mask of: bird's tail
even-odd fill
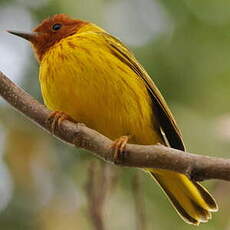
[[[207,222],[211,217],[211,212],[214,212],[218,210],[217,204],[213,198],[206,189],[196,182],[191,181],[188,177],[182,174],[166,170],[159,170],[151,169],[148,170],[160,185],[179,214],[185,222],[196,225],[199,225],[200,222]]]

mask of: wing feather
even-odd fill
[[[142,78],[150,94],[155,108],[156,106],[156,112],[158,113],[158,117],[162,131],[166,134],[167,140],[171,147],[182,150],[186,150],[183,142],[181,133],[171,112],[166,102],[160,92],[156,86],[153,81],[143,67],[139,64],[134,55],[130,50],[126,47],[117,39],[109,34],[102,32],[98,32],[102,35],[109,46],[111,52],[130,68],[140,77]]]

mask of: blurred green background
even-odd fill
[[[118,37],[130,47],[158,85],[175,115],[184,137],[185,142],[189,151],[202,154],[228,157],[230,146],[230,34],[230,2],[226,0],[169,0],[35,0],[0,0],[0,70],[42,102],[38,80],[38,67],[28,43],[3,31],[7,29],[29,31],[44,18],[56,13],[65,13],[77,18],[93,21]],[[110,230],[121,229],[182,229],[186,230],[196,228],[186,224],[179,218],[158,186],[141,170],[122,168],[106,164],[84,151],[78,150],[60,142],[45,132],[16,112],[0,98],[0,229],[9,230],[43,230],[102,229]],[[214,214],[210,222],[200,225],[199,230],[230,229],[229,211],[230,207],[230,183],[218,181],[208,181],[207,185],[219,204],[220,211]]]

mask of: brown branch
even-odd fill
[[[186,153],[182,151],[160,145],[145,146],[141,145],[128,144],[126,147],[126,151],[124,157],[121,161],[116,163],[123,166],[147,168],[158,168],[171,170],[185,174],[189,177],[194,180],[221,179],[230,181],[230,159],[226,159],[199,155],[190,153]],[[60,128],[55,131],[55,136],[63,141],[88,150],[92,152],[99,157],[107,161],[114,163],[113,153],[111,150],[112,141],[96,131],[89,128],[82,124],[75,124],[66,120],[61,123]],[[45,106],[41,104],[7,78],[4,74],[0,72],[0,95],[16,109],[39,125],[47,131],[50,132],[50,127],[47,127],[47,120],[51,113]]]

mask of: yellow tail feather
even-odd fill
[[[200,222],[207,222],[211,217],[211,212],[214,212],[218,210],[217,205],[215,201],[205,188],[198,183],[194,182],[189,179],[185,175],[166,170],[157,170],[151,169],[153,170],[149,170],[151,174],[156,180],[160,185],[167,195],[169,199],[179,214],[185,222],[196,225],[199,225]]]

